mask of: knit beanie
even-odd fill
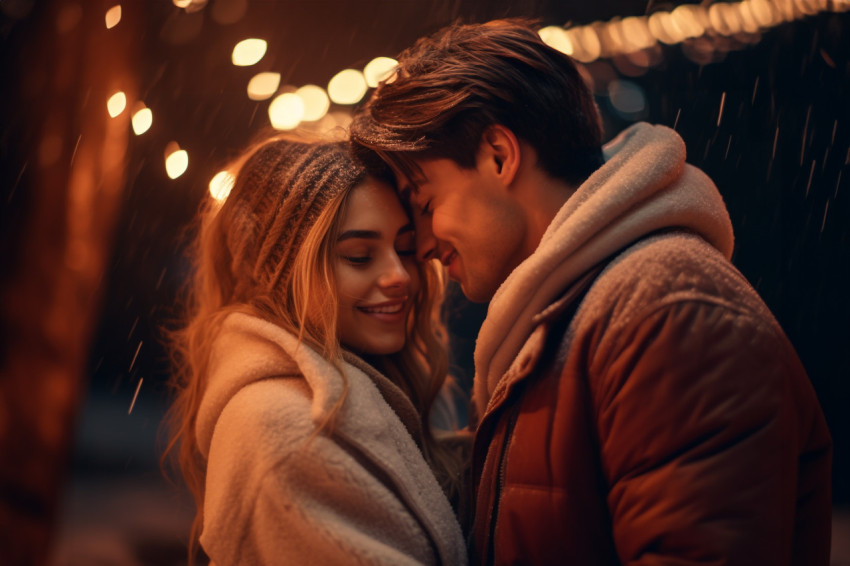
[[[232,261],[231,270],[240,279],[250,271],[251,280],[242,280],[242,284],[267,290],[280,285],[289,285],[293,262],[307,234],[329,202],[358,183],[365,175],[365,171],[351,160],[346,143],[316,143],[276,139],[265,143],[252,153],[238,173],[236,182],[224,206],[231,206],[231,224],[229,234],[225,234]]]

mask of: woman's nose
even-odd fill
[[[389,256],[384,269],[379,279],[379,283],[382,287],[393,288],[406,288],[410,285],[411,277],[401,258],[396,252],[392,252]]]

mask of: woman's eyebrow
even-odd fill
[[[368,230],[349,230],[342,233],[338,238],[338,242],[350,239],[380,239],[381,235],[378,231]]]

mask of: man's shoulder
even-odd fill
[[[688,303],[707,305],[713,308],[729,309],[764,319],[773,319],[768,309],[748,281],[725,256],[697,235],[677,231],[646,238],[624,250],[611,260],[591,286],[579,310],[582,320],[603,319],[606,325],[616,325],[615,320],[624,323],[669,305]]]

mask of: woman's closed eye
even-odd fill
[[[368,255],[341,255],[342,259],[348,262],[353,265],[357,266],[361,266],[366,265],[371,261],[372,257]]]

